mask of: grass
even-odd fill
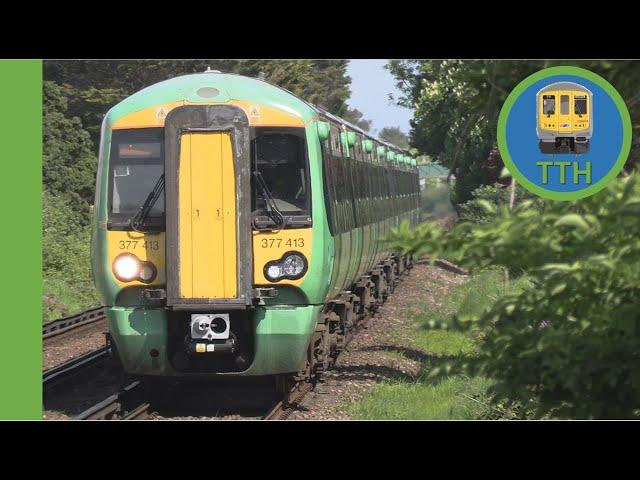
[[[50,275],[45,275],[43,279],[43,322],[45,323],[63,317],[71,315],[101,304],[96,291],[92,283],[88,282],[84,285],[77,283],[71,283],[67,280],[58,276]]]
[[[454,314],[479,314],[505,293],[521,290],[527,286],[528,280],[524,278],[505,284],[503,273],[496,271],[486,271],[480,273],[465,284],[456,285],[442,302],[440,307],[433,308],[423,304],[410,304],[411,311],[408,315],[414,323],[410,334],[412,346],[426,354],[421,357],[421,372],[416,380],[390,380],[377,386],[366,394],[361,400],[347,407],[347,411],[356,419],[370,419],[414,420],[421,419],[474,419],[487,418],[493,411],[487,391],[491,384],[487,378],[456,375],[435,378],[428,375],[434,367],[462,357],[475,355],[478,345],[478,332],[465,332],[427,329],[426,324],[431,320],[445,320]],[[402,350],[384,353],[396,359]]]
[[[368,395],[353,406],[350,413],[357,419],[409,420],[434,419],[475,419],[487,414],[488,407],[484,398],[484,393],[489,386],[489,382],[481,378],[471,378],[459,376],[454,376],[442,380],[434,384],[427,384],[423,382],[386,384],[379,385]]]

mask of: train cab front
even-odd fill
[[[133,374],[163,376],[260,375],[296,372],[306,353],[306,347],[317,317],[318,307],[312,305],[303,285],[311,266],[312,224],[309,162],[305,128],[295,117],[288,126],[252,125],[246,108],[234,105],[183,105],[168,111],[163,126],[148,128],[113,128],[109,144],[107,219],[97,244],[103,257],[102,286],[112,293],[112,302],[107,302],[111,333],[126,372]]]

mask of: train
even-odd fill
[[[102,123],[95,198],[91,256],[94,281],[104,305],[113,349],[127,374],[152,379],[205,379],[240,377],[309,378],[331,366],[359,319],[375,311],[391,292],[399,276],[412,266],[412,257],[390,250],[382,238],[405,220],[412,226],[419,222],[420,192],[417,164],[408,151],[377,138],[337,116],[261,79],[209,71],[171,78],[143,89],[110,108]]]
[[[536,96],[537,108],[537,134],[539,141],[539,150],[544,154],[553,154],[566,153],[583,154],[588,152],[590,148],[590,143],[593,133],[593,119],[592,92],[585,87],[573,82],[556,82],[545,87],[538,91]]]

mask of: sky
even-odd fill
[[[399,92],[396,88],[394,79],[388,70],[382,67],[389,61],[385,59],[352,59],[349,63],[347,74],[352,78],[351,89],[351,97],[347,102],[351,108],[356,108],[363,113],[363,118],[372,120],[372,133],[378,131],[387,126],[399,126],[404,133],[409,133],[409,121],[412,116],[412,110],[394,105],[389,105],[388,94],[393,93],[395,97],[399,97]]]

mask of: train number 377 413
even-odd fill
[[[159,241],[151,241],[129,240],[121,240],[118,244],[120,250],[134,250],[137,248],[142,248],[147,250],[151,250],[155,251],[159,249]]]
[[[279,248],[283,246],[293,248],[303,248],[305,243],[303,238],[292,239],[272,238],[262,238],[260,244],[262,248]]]

